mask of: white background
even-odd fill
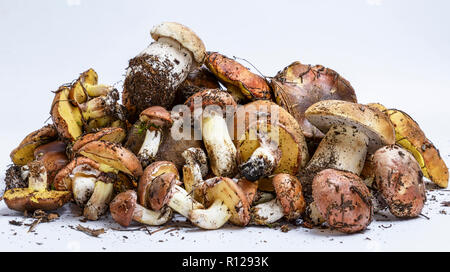
[[[450,140],[449,115],[450,81],[450,1],[357,0],[349,1],[156,1],[97,1],[77,0],[43,1],[1,1],[0,5],[0,140],[0,177],[3,181],[5,166],[10,163],[9,152],[30,132],[41,127],[48,117],[54,90],[64,83],[72,81],[81,72],[91,67],[98,71],[100,83],[115,84],[121,91],[123,76],[128,61],[151,42],[149,32],[152,26],[163,21],[177,21],[190,27],[202,38],[208,50],[248,59],[266,76],[271,76],[292,62],[298,60],[304,63],[320,64],[334,69],[351,82],[361,103],[380,102],[387,106],[401,109],[413,116],[440,151],[449,166]],[[97,239],[71,229],[67,225],[77,226],[79,218],[72,214],[70,205],[60,211],[64,218],[53,223],[38,225],[36,233],[27,233],[27,228],[8,225],[9,219],[23,220],[19,215],[0,204],[0,250],[123,250],[178,251],[203,250],[207,251],[340,250],[450,250],[450,209],[440,207],[440,201],[450,200],[448,191],[434,191],[437,201],[429,201],[424,212],[431,220],[422,217],[412,220],[391,222],[375,221],[365,233],[345,236],[332,232],[299,228],[283,233],[279,230],[252,227],[241,229],[231,226],[219,231],[182,230],[164,234],[164,230],[149,237],[145,232],[114,232],[108,228],[117,226],[110,219],[82,225],[107,228],[108,232]],[[446,210],[449,215],[441,214],[440,210]]]

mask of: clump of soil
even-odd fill
[[[12,165],[6,170],[6,174],[5,181],[6,185],[5,190],[8,190],[16,188],[26,188],[28,187],[28,183],[27,179],[22,179],[22,174],[21,167],[16,165]]]

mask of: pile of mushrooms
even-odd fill
[[[324,226],[345,233],[364,231],[373,219],[374,212],[383,209],[400,218],[413,218],[420,215],[426,200],[424,179],[428,179],[445,189],[448,184],[448,169],[438,151],[413,119],[402,110],[388,109],[378,103],[360,104],[350,83],[333,70],[320,65],[306,65],[296,61],[271,78],[260,77],[238,62],[217,52],[206,51],[204,43],[191,29],[178,23],[168,22],[156,26],[151,31],[152,43],[129,62],[121,94],[113,86],[98,84],[98,75],[92,68],[84,72],[75,80],[58,88],[53,101],[49,107],[52,123],[29,134],[10,154],[12,164],[6,171],[4,201],[9,208],[18,211],[55,210],[72,201],[83,210],[82,216],[89,220],[98,220],[110,213],[113,219],[123,227],[128,227],[133,221],[153,226],[167,224],[177,214],[201,229],[218,229],[228,223],[242,227],[250,225],[268,226],[281,220],[293,222],[303,221],[305,227]],[[186,131],[181,138],[176,138],[180,129]]]

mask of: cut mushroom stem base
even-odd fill
[[[359,176],[363,168],[367,152],[369,138],[355,127],[344,125],[333,125],[330,129],[323,140],[320,142],[319,146],[308,164],[306,168],[306,172],[312,172],[316,173],[324,169],[329,168],[351,172]]]
[[[167,205],[175,211],[187,218],[188,218],[191,211],[195,209],[202,209],[204,208],[202,204],[196,201],[181,187],[177,185],[174,185],[172,191],[172,195]]]
[[[169,221],[172,215],[172,211],[169,207],[164,211],[153,211],[146,208],[138,204],[137,203],[133,213],[133,220],[144,224],[156,226],[164,224]]]
[[[138,153],[138,157],[142,164],[147,165],[151,163],[155,157],[158,151],[160,143],[161,143],[161,132],[158,130],[153,130],[148,129],[146,132],[144,141]]]
[[[264,225],[271,224],[279,220],[284,217],[283,208],[277,199],[276,198],[272,200],[267,202],[256,205],[252,210],[252,217],[251,224],[260,225]]]
[[[218,229],[224,225],[228,221],[231,216],[228,208],[222,200],[217,200],[207,209],[196,209],[192,210],[188,218],[195,225],[201,228],[206,229]]]
[[[113,194],[113,183],[106,183],[101,181],[97,181],[95,185],[94,191],[85,208],[83,214],[87,219],[92,220],[98,220],[99,217],[104,214],[108,207],[108,205],[112,198]]]
[[[256,149],[253,153],[248,161],[240,165],[239,164],[239,168],[241,173],[247,180],[251,181],[255,181],[263,177],[269,176],[277,166],[277,162],[279,161],[270,149],[265,146],[261,146]]]

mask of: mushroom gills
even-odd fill
[[[283,208],[277,199],[275,198],[270,201],[256,205],[253,209],[252,212],[252,221],[251,223],[258,225],[262,225],[271,224],[279,220],[284,217]]]
[[[206,229],[217,229],[221,227],[230,219],[231,215],[228,208],[221,199],[217,199],[219,200],[214,201],[212,205],[206,209],[195,209],[191,211],[188,217],[193,224],[201,228]]]
[[[138,153],[138,158],[139,158],[141,162],[147,162],[155,157],[158,151],[160,143],[161,143],[161,132],[158,130],[151,130],[147,129],[146,132],[144,141]]]
[[[113,192],[113,183],[107,183],[100,181],[96,181],[93,193],[91,197],[87,203],[85,208],[83,214],[87,219],[92,220],[98,220],[99,217],[104,214],[108,207],[109,202],[112,200]]]
[[[195,200],[181,187],[177,185],[174,185],[171,194],[172,194],[170,199],[168,203],[168,206],[183,216],[188,218],[189,215],[192,210],[197,209],[203,209],[203,205]]]
[[[369,137],[354,126],[349,126],[344,124],[342,125],[335,125],[330,128],[324,139],[320,142],[319,146],[307,166],[306,171],[318,172],[324,169],[329,168],[351,172],[359,176],[364,166],[369,142]]]

